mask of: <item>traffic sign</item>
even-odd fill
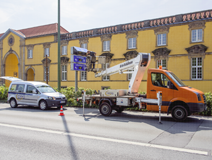
[[[71,70],[80,71],[86,71],[86,67],[87,68],[85,64],[83,64],[71,63]]]
[[[74,55],[71,55],[71,62],[76,63],[86,63],[86,57]]]

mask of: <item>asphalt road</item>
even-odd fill
[[[42,111],[38,108],[30,107],[26,107],[10,108],[8,104],[0,104],[0,160],[17,159],[17,160],[32,159],[37,159],[41,160],[56,159],[89,160],[102,159],[118,159],[122,160],[137,159],[177,159],[181,160],[186,159],[212,159],[211,150],[212,152],[212,117],[192,116],[188,118],[185,122],[175,122],[170,115],[162,114],[162,124],[158,124],[158,113],[133,112],[125,111],[120,114],[115,112],[109,117],[102,116],[97,109],[85,109],[85,116],[82,115],[82,108],[73,108],[65,107],[64,112],[65,116],[58,116],[59,110],[55,108],[46,111]]]

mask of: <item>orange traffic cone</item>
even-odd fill
[[[64,116],[62,104],[61,106],[60,112],[59,116]]]

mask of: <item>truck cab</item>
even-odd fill
[[[203,92],[198,90],[191,87],[186,86],[175,74],[170,71],[166,70],[158,69],[148,69],[147,84],[147,93],[146,98],[157,99],[156,94],[158,91],[162,91],[162,104],[161,111],[166,112],[167,112],[168,115],[171,111],[173,119],[180,121],[186,119],[186,117],[196,112],[201,112],[205,110],[206,108],[206,102],[205,97]],[[147,110],[156,111],[158,111],[158,106],[153,104],[148,104],[147,102]]]

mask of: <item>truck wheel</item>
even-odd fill
[[[107,103],[105,103],[105,102],[101,104],[99,108],[100,112],[103,116],[109,116],[111,114],[112,110],[111,106]]]
[[[187,118],[188,114],[188,112],[186,108],[180,105],[177,105],[173,107],[172,111],[172,115],[173,119],[175,119],[177,121],[183,121]]]
[[[47,105],[46,101],[42,100],[41,102],[40,100],[39,106],[41,110],[46,110],[47,109]]]
[[[15,99],[13,97],[10,101],[10,104],[11,108],[16,108],[17,107],[17,103]]]

